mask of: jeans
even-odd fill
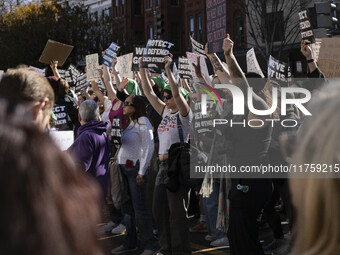
[[[206,221],[208,233],[211,236],[218,239],[226,236],[227,234],[221,231],[216,228],[216,224],[218,213],[219,190],[219,184],[214,181],[213,184],[213,190],[209,197],[207,198],[203,198],[204,211],[206,216]]]
[[[123,224],[125,225],[127,234],[124,245],[128,248],[133,248],[137,247],[136,218],[140,235],[141,242],[145,250],[158,250],[158,245],[153,233],[152,221],[150,213],[147,206],[146,195],[146,187],[147,175],[144,175],[144,185],[141,187],[137,185],[136,178],[138,174],[139,168],[139,162],[135,167],[131,168],[126,168],[125,165],[119,165],[123,175],[127,178],[128,185],[130,197],[129,201],[122,205],[123,219]]]
[[[189,229],[188,220],[186,216],[186,211],[183,202],[188,195],[187,190],[182,186],[175,192],[171,192],[166,189],[164,182],[167,173],[168,165],[166,160],[159,162],[159,170],[156,179],[155,187],[154,191],[153,212],[156,222],[159,236],[159,240],[161,247],[160,252],[165,255],[184,255],[191,254],[191,250],[189,236]]]

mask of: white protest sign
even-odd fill
[[[109,47],[106,51],[104,56],[103,57],[103,64],[109,67],[113,66],[112,65],[112,61],[115,56],[116,56],[117,52],[119,49],[120,48],[116,43],[112,42]]]
[[[324,38],[323,37],[318,60],[318,66],[321,70],[326,78],[339,78],[340,76],[340,38]]]
[[[199,58],[200,62],[201,72],[202,76],[206,82],[210,85],[211,85],[211,81],[207,67],[204,57],[201,55],[193,54],[195,53],[186,52],[186,53],[191,71],[194,82],[200,82],[195,71],[193,64],[197,65]]]
[[[99,66],[98,61],[98,54],[92,54],[86,56],[86,68],[87,80],[90,81],[94,81],[100,78],[100,75],[98,71]]]
[[[247,52],[246,56],[247,64],[247,71],[248,73],[251,72],[259,74],[262,78],[264,77],[263,73],[258,63],[255,53],[254,48],[252,48]]]
[[[132,63],[133,57],[133,53],[131,53],[118,57],[117,68],[121,76],[124,77],[133,79]]]
[[[64,151],[66,150],[73,144],[74,140],[74,132],[72,131],[51,131],[49,134],[61,150]]]
[[[285,82],[289,81],[291,76],[290,68],[287,63],[281,61],[274,58],[275,57],[270,56],[268,66],[268,80],[275,79]]]

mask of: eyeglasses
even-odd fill
[[[169,100],[174,96],[171,95],[167,95],[163,97],[166,99]]]
[[[123,106],[134,106],[134,104],[126,101],[124,101],[123,104]]]

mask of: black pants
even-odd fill
[[[231,180],[232,186],[229,196],[230,202],[228,235],[230,246],[230,255],[263,255],[264,253],[258,237],[259,231],[259,225],[257,219],[266,202],[270,196],[271,192],[271,179],[244,179],[240,180]],[[238,184],[246,185],[250,188],[248,192],[243,192],[237,189]]]

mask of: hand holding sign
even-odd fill
[[[233,47],[234,43],[233,42],[230,38],[230,36],[228,33],[227,36],[224,40],[223,43],[223,50],[225,55],[230,56],[233,54]]]
[[[310,47],[306,42],[307,41],[303,40],[301,42],[301,52],[305,57],[308,60],[312,59],[312,51]]]
[[[169,56],[165,56],[164,59],[165,69],[170,69],[170,66],[172,62],[172,54],[169,54]]]
[[[200,59],[200,57],[197,57],[197,64],[193,63],[192,64],[193,68],[194,66],[195,72],[198,78],[203,78],[201,70]]]

